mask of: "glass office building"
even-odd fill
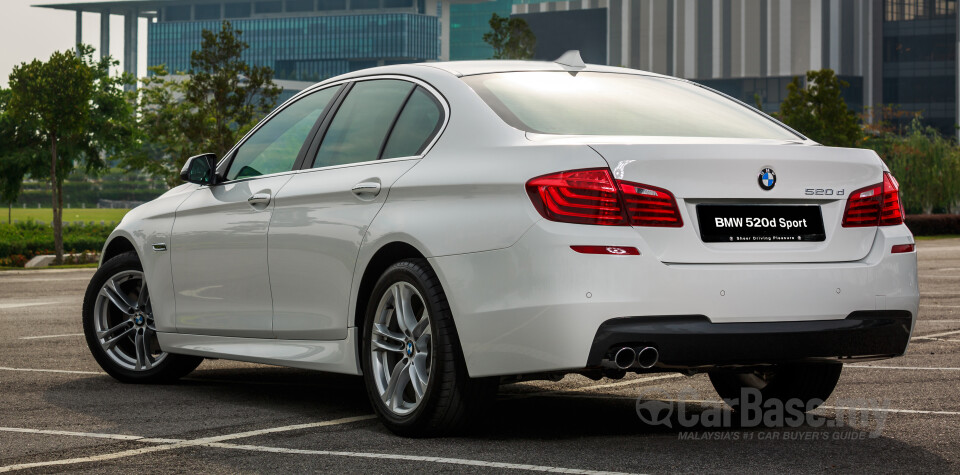
[[[407,13],[385,13],[369,15],[343,15],[291,18],[229,19],[234,27],[243,32],[241,38],[251,46],[243,53],[243,59],[250,64],[272,66],[277,78],[307,81],[318,81],[351,71],[379,65],[434,60],[439,57],[439,23],[436,17]],[[150,24],[148,31],[148,65],[165,64],[170,72],[186,71],[189,67],[190,53],[200,48],[203,29],[217,31],[220,27],[220,20],[188,21],[161,21]]]
[[[292,81],[316,81],[360,69],[381,65],[443,60],[449,57],[449,17],[451,4],[485,0],[82,0],[71,3],[38,5],[38,7],[74,11],[77,17],[76,30],[78,43],[82,37],[82,13],[100,13],[100,53],[109,55],[111,16],[122,15],[124,22],[124,45],[122,59],[124,71],[140,77],[144,72],[137,71],[139,30],[146,18],[148,67],[162,65],[172,74],[189,70],[190,53],[200,48],[202,30],[218,31],[223,20],[229,20],[235,28],[243,32],[241,39],[249,45],[242,58],[249,64],[274,68],[276,78],[292,86]]]
[[[490,31],[489,21],[494,13],[502,17],[510,16],[514,0],[495,0],[476,4],[451,5],[450,46],[450,60],[459,60],[490,59],[494,53],[491,46],[483,41],[483,35]]]
[[[200,48],[202,30],[219,30],[221,21],[228,20],[243,33],[241,39],[251,46],[242,56],[249,64],[272,67],[278,79],[317,81],[355,70],[381,65],[436,60],[440,57],[440,18],[427,14],[424,0],[275,0],[270,1],[180,4],[160,7],[156,19],[148,25],[148,65],[165,64],[170,72],[187,71],[191,52]]]
[[[948,134],[954,134],[957,106],[957,19],[956,2],[952,0],[885,0],[883,24],[883,103],[896,105],[900,110],[921,113],[925,122]],[[902,122],[911,119],[898,119]]]

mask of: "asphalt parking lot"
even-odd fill
[[[908,354],[902,358],[846,366],[836,392],[812,421],[795,428],[776,423],[716,428],[710,415],[728,414],[704,375],[688,376],[658,374],[597,381],[571,375],[558,382],[526,382],[503,386],[484,424],[465,437],[417,440],[394,437],[373,418],[360,378],[209,359],[180,384],[160,386],[124,385],[103,374],[88,352],[81,333],[80,308],[83,291],[94,270],[0,272],[0,471],[63,472],[291,472],[326,471],[379,473],[428,472],[553,471],[575,473],[612,472],[816,472],[828,470],[891,472],[960,472],[960,239],[920,242],[921,311]],[[643,422],[637,414],[637,397],[641,394],[672,409],[671,427]]]

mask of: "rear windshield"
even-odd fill
[[[468,76],[463,78],[504,121],[516,128],[535,133],[573,135],[659,136],[712,137],[793,140],[801,138],[782,126],[752,109],[707,89],[676,79],[627,74],[584,72],[574,74],[559,72],[513,72]]]

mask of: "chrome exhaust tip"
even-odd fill
[[[621,347],[614,355],[613,361],[619,369],[626,369],[633,365],[634,361],[636,360],[637,354],[633,348],[627,347]]]
[[[653,347],[643,347],[642,349],[636,350],[636,361],[639,366],[644,369],[649,369],[656,365],[659,359],[659,353],[657,349]]]

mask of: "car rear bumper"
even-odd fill
[[[632,228],[611,226],[584,226],[542,221],[532,226],[516,244],[504,249],[429,258],[448,298],[468,370],[472,377],[581,370],[595,363],[592,351],[598,331],[607,322],[625,317],[653,316],[683,326],[712,332],[743,331],[730,345],[751,343],[760,360],[772,360],[762,352],[789,345],[800,327],[823,328],[820,332],[805,330],[798,332],[810,341],[789,355],[791,359],[852,354],[894,355],[903,353],[901,346],[881,351],[859,349],[843,337],[849,315],[862,311],[899,311],[911,316],[905,324],[908,338],[919,308],[916,252],[892,254],[891,246],[914,242],[906,226],[880,227],[868,255],[858,261],[718,264],[673,264],[663,262]],[[640,255],[592,255],[573,252],[571,245],[629,246],[638,248]],[[674,336],[676,343],[668,351],[684,351],[697,355],[697,344],[687,336]],[[698,364],[718,364],[729,360],[714,352],[715,359],[685,357]],[[885,338],[884,334],[853,332],[849,337]],[[690,364],[677,356],[674,363],[680,366]],[[702,316],[691,324],[690,315]],[[750,340],[769,339],[771,344]]]
[[[771,364],[807,361],[880,359],[902,355],[906,350],[912,326],[912,314],[907,311],[888,310],[884,311],[856,311],[842,319],[832,320],[789,322],[713,323],[705,316],[633,317],[611,319],[601,324],[594,338],[587,361],[587,366],[602,366],[615,350],[627,346],[635,348],[649,346],[656,348],[659,353],[659,368],[689,368],[714,366]]]

